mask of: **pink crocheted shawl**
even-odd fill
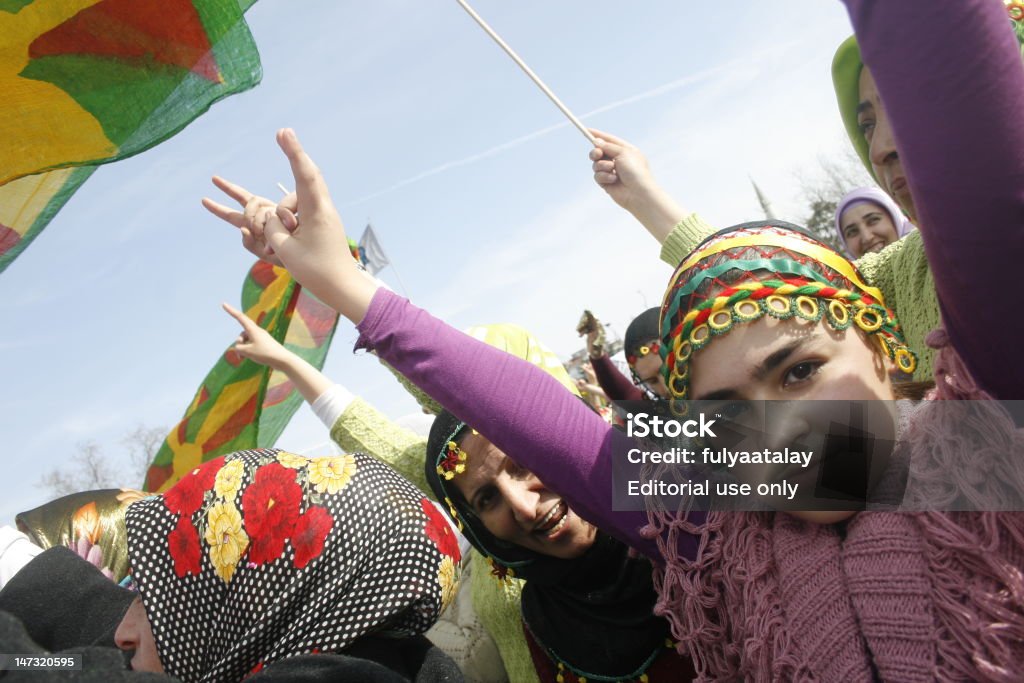
[[[680,650],[691,655],[701,681],[936,681],[1023,681],[1024,671],[1024,513],[860,512],[844,527],[806,523],[783,513],[709,513],[706,524],[696,527],[674,514],[651,511],[644,535],[656,539],[666,564],[654,574],[660,598],[655,610],[669,620]],[[910,461],[910,494],[931,502],[984,495],[1001,497],[1024,485],[1024,435],[1004,413],[992,410],[971,412],[967,406],[954,436],[949,429],[948,411],[931,410],[926,400],[909,415],[900,443]],[[928,344],[937,348],[935,399],[991,399],[974,385],[941,329],[929,335]],[[1005,462],[1004,471],[978,472],[964,452],[977,453],[978,444],[1022,457],[985,459]],[[679,556],[675,539],[679,533],[699,534],[702,542],[695,560]]]

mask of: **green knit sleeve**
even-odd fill
[[[478,552],[472,550],[471,593],[478,616],[493,639],[498,649],[510,682],[538,683],[537,673],[524,635],[520,605],[523,582],[515,579],[501,581],[492,576],[489,561]]]
[[[434,496],[426,481],[423,465],[427,441],[414,433],[395,424],[361,398],[355,398],[331,428],[331,438],[346,452],[364,452],[383,461],[407,478],[430,498]],[[481,554],[473,550],[470,576],[474,608],[484,627],[494,640],[510,681],[529,683],[539,683],[533,662],[523,634],[520,607],[521,581],[501,582],[492,577],[490,563]]]
[[[330,437],[346,452],[363,452],[385,462],[409,480],[426,495],[433,500],[434,496],[426,481],[424,467],[426,440],[411,431],[396,425],[364,400],[357,397],[349,405],[331,428]]]
[[[939,308],[933,279],[926,257],[920,231],[913,231],[904,238],[890,245],[883,252],[867,254],[855,262],[868,283],[881,290],[887,304],[895,313],[903,328],[907,344],[918,356],[919,362],[913,378],[919,382],[933,379],[933,350],[926,347],[924,342],[926,335],[940,324]]]
[[[676,268],[695,247],[716,231],[714,227],[707,223],[697,213],[691,213],[679,222],[663,243],[660,256],[663,261],[669,264],[672,268]]]

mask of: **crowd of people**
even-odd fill
[[[1024,398],[1024,371],[1016,353],[1022,327],[1013,307],[1014,261],[1024,250],[1024,160],[1024,62],[1010,22],[1024,19],[1024,8],[995,1],[845,0],[856,36],[840,45],[831,68],[841,115],[852,144],[879,187],[853,188],[838,205],[834,224],[844,255],[784,221],[763,220],[717,229],[681,205],[657,182],[638,148],[599,129],[590,158],[595,182],[661,243],[661,258],[675,268],[659,307],[638,312],[622,339],[629,377],[609,357],[601,325],[588,313],[580,323],[593,375],[575,381],[549,349],[520,326],[490,325],[459,332],[380,284],[349,257],[347,236],[321,173],[289,128],[276,135],[294,175],[295,192],[275,202],[224,179],[214,181],[239,207],[203,200],[210,212],[239,229],[245,249],[287,268],[300,283],[354,325],[362,348],[388,366],[434,418],[426,438],[402,427],[289,351],[240,311],[225,306],[243,329],[234,347],[241,356],[287,374],[345,454],[312,459],[273,449],[233,453],[202,464],[162,495],[139,497],[123,511],[128,571],[120,586],[68,548],[31,549],[10,529],[0,536],[0,652],[84,654],[79,672],[7,672],[10,679],[240,681],[795,681],[1024,681],[1024,512],[984,507],[985,496],[1004,501],[1024,493],[1024,435],[1019,416],[996,403]],[[906,509],[706,510],[691,506],[625,511],[612,507],[614,459],[635,445],[612,407],[638,403],[679,416],[693,400],[718,405],[780,400],[791,422],[813,426],[812,400],[888,402],[912,399],[892,416],[895,445],[881,467],[903,471]],[[946,401],[989,401],[982,417],[950,421]],[[984,450],[1001,452],[1005,469],[979,472],[971,463]],[[947,502],[971,498],[971,510]]]

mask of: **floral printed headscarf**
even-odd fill
[[[132,504],[126,515],[131,572],[143,600],[165,671],[188,682],[237,680],[267,664],[290,656],[320,652],[340,652],[364,635],[403,637],[423,633],[433,624],[455,591],[459,551],[453,532],[441,514],[412,485],[386,465],[362,454],[310,459],[282,451],[269,449],[238,452],[212,460],[193,470],[167,492]]]

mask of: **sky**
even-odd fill
[[[523,325],[565,359],[582,346],[573,328],[586,307],[621,336],[632,317],[657,303],[672,269],[659,260],[657,243],[592,181],[587,141],[452,0],[259,0],[246,15],[261,54],[265,78],[257,88],[222,101],[176,136],[145,153],[98,169],[28,249],[0,277],[0,424],[5,442],[5,477],[0,483],[0,525],[52,496],[37,484],[44,472],[69,466],[78,444],[92,440],[119,463],[122,436],[139,426],[170,428],[177,423],[206,373],[239,332],[236,323],[219,309],[223,300],[237,305],[244,276],[253,261],[233,230],[200,207],[203,195],[221,199],[208,180],[216,173],[269,197],[279,196],[275,182],[293,186],[287,162],[273,141],[277,128],[291,126],[321,168],[350,235],[357,239],[370,221],[393,264],[379,278],[456,327],[505,322]],[[852,30],[839,2],[792,0],[744,5],[653,0],[630,3],[607,0],[474,0],[473,6],[587,124],[627,138],[645,152],[660,183],[684,206],[719,227],[764,217],[750,184],[753,177],[780,218],[800,223],[809,214],[800,179],[813,176],[821,160],[847,149],[828,70],[835,49]],[[395,419],[418,412],[414,402],[372,357],[353,355],[354,328],[342,320],[323,372]],[[303,405],[276,445],[309,455],[330,452],[327,431]]]

